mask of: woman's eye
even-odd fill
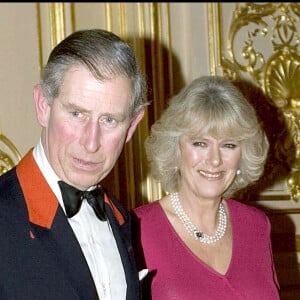
[[[197,147],[205,147],[206,145],[206,143],[201,141],[196,141],[198,142],[194,142],[193,145]]]
[[[224,144],[224,146],[225,148],[234,149],[238,146],[237,145],[232,143],[226,143],[228,144]]]

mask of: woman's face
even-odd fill
[[[193,192],[197,197],[205,199],[211,199],[220,198],[232,183],[236,175],[241,156],[241,149],[238,142],[227,138],[225,139],[217,139],[209,135],[204,136],[196,139],[184,135],[180,137],[179,145],[181,153],[181,161],[180,165],[181,179],[181,189],[187,192]]]

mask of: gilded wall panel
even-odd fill
[[[299,3],[282,3],[278,2],[264,3],[248,3],[214,3],[208,5],[209,27],[214,34],[209,42],[211,74],[221,74],[235,81],[249,100],[255,106],[261,122],[267,133],[270,143],[270,151],[264,175],[258,183],[239,194],[242,199],[262,208],[268,213],[272,224],[272,241],[275,262],[281,287],[281,299],[299,299],[300,295],[299,257],[300,247],[299,241],[300,229],[300,126],[299,118],[300,110],[300,61],[299,50],[300,21],[299,17],[300,7]]]
[[[211,71],[215,73],[221,73],[239,83],[241,88],[256,107],[267,132],[272,145],[271,154],[273,161],[270,161],[268,172],[265,176],[264,181],[265,186],[260,189],[261,197],[267,199],[268,195],[275,196],[280,196],[284,199],[288,199],[299,202],[299,157],[300,153],[299,142],[299,102],[300,88],[298,84],[300,77],[299,65],[300,61],[299,46],[300,23],[298,14],[299,4],[281,3],[257,4],[253,3],[238,3],[236,4],[212,4],[210,10],[212,17],[210,28],[220,31],[210,43],[211,50],[218,52],[211,55]],[[220,25],[226,19],[225,26]],[[230,14],[225,18],[224,13]]]

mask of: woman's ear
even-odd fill
[[[137,114],[131,122],[130,126],[127,133],[126,142],[130,141],[130,138],[131,140],[133,134],[135,131],[138,124],[142,119],[144,115],[144,109],[143,109],[137,113]]]
[[[35,103],[36,114],[38,122],[42,127],[47,127],[48,121],[48,117],[50,109],[50,107],[48,103],[43,94],[43,92],[40,84],[36,84],[38,85],[35,85],[33,91],[33,95]]]

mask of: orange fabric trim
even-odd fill
[[[33,223],[46,228],[50,229],[58,207],[58,201],[37,165],[32,153],[34,149],[31,149],[24,157],[17,166],[16,170],[19,181],[24,194],[25,200],[28,208],[29,220]],[[112,209],[117,220],[120,225],[124,224],[125,221],[123,216],[119,210],[105,193],[104,200]]]
[[[104,201],[112,208],[113,212],[113,213],[118,221],[119,224],[122,225],[123,225],[125,221],[123,216],[120,212],[119,209],[118,209],[107,195],[105,192],[104,197]]]
[[[29,220],[33,223],[46,228],[50,229],[58,207],[58,202],[55,196],[40,170],[32,154],[33,150],[32,148],[24,157],[17,166],[17,175],[24,195],[28,210],[29,216]],[[120,225],[125,223],[124,217],[108,196],[105,193],[104,200],[111,208]]]
[[[50,229],[58,207],[58,201],[55,196],[40,170],[32,154],[33,150],[32,148],[24,157],[17,166],[16,170],[19,181],[24,195],[28,210],[29,216],[29,220],[33,223],[46,228]]]

